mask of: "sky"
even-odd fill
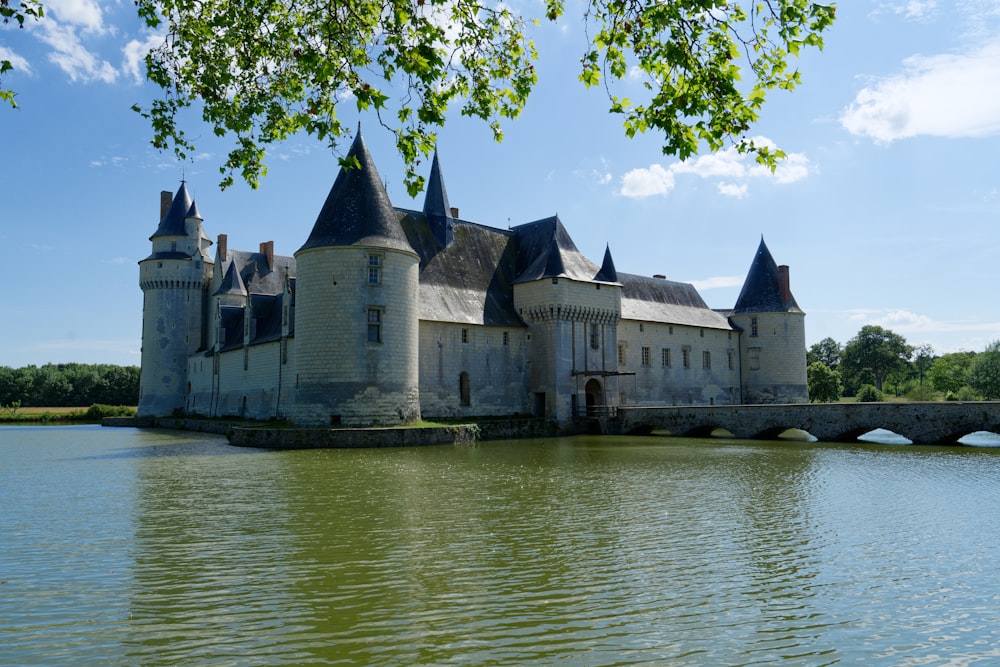
[[[497,144],[486,124],[452,115],[437,140],[448,197],[463,219],[503,228],[558,214],[580,250],[599,264],[609,245],[618,271],[693,283],[711,308],[732,308],[762,237],[778,263],[790,265],[791,290],[805,314],[807,346],[829,337],[844,345],[866,324],[881,325],[939,353],[982,350],[1000,336],[999,260],[1000,248],[1000,0],[919,1],[845,0],[838,5],[836,24],[825,34],[825,48],[792,60],[804,82],[794,92],[773,92],[750,136],[766,138],[790,156],[773,174],[728,150],[681,161],[663,154],[655,133],[627,138],[601,89],[587,89],[576,79],[587,38],[572,0],[563,19],[531,28],[540,53],[539,82],[520,118],[504,123],[505,139]],[[148,123],[130,108],[156,99],[157,88],[145,81],[141,53],[158,38],[137,17],[132,1],[49,0],[45,19],[22,30],[0,26],[0,54],[16,66],[2,84],[17,91],[18,109],[0,108],[0,239],[7,286],[0,314],[0,366],[72,362],[140,364],[142,301],[137,262],[147,256],[159,218],[159,193],[187,182],[211,239],[225,232],[231,249],[256,250],[262,241],[274,240],[276,254],[291,255],[304,243],[337,173],[337,153],[309,136],[295,136],[268,153],[269,172],[256,191],[241,183],[221,192],[218,168],[230,146],[197,121],[184,128],[199,150],[185,163],[152,148]],[[345,121],[358,122],[394,206],[420,209],[423,197],[409,198],[391,135],[349,103],[341,106]],[[519,0],[524,11],[541,14],[541,3]],[[629,80],[618,91],[628,96]]]

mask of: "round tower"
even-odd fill
[[[187,389],[187,358],[204,344],[206,295],[214,265],[208,250],[211,242],[203,232],[201,217],[183,182],[173,198],[168,191],[161,193],[161,221],[151,238],[152,254],[139,262],[140,284],[144,296],[140,388],[138,414],[144,416],[166,416],[184,408]]]
[[[389,425],[420,419],[418,363],[418,301],[419,255],[411,248],[359,131],[349,153],[361,166],[342,169],[333,185],[307,241],[295,254],[297,268],[295,337],[296,401],[290,412],[295,423],[306,424]]]
[[[804,312],[800,309],[791,292],[788,266],[778,266],[762,239],[730,319],[741,331],[741,376],[742,402],[747,404],[770,403],[802,403],[808,401]]]

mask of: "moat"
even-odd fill
[[[1000,546],[1000,448],[889,446],[605,436],[490,442],[464,447],[272,451],[231,447],[219,436],[167,431],[89,427],[0,427],[0,532],[0,664],[280,665],[767,664],[985,664],[1000,659],[1000,584],[994,572]]]

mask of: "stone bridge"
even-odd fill
[[[951,402],[859,403],[707,406],[637,407],[619,407],[617,424],[608,424],[608,431],[635,433],[666,431],[675,436],[708,437],[715,429],[724,428],[739,439],[777,439],[779,434],[790,428],[801,429],[816,437],[819,441],[836,442],[855,442],[859,436],[878,428],[887,429],[907,438],[916,444],[956,444],[959,438],[976,431],[991,431],[1000,434],[1000,401],[988,402]]]

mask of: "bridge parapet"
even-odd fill
[[[784,430],[795,428],[806,431],[821,441],[838,442],[854,442],[859,435],[878,428],[888,429],[911,440],[916,444],[953,444],[963,436],[976,431],[991,431],[1000,433],[1000,401],[985,402],[956,402],[858,403],[706,406],[620,407],[618,412],[622,433],[665,430],[676,436],[704,434],[715,428],[724,428],[740,439],[774,439]]]

